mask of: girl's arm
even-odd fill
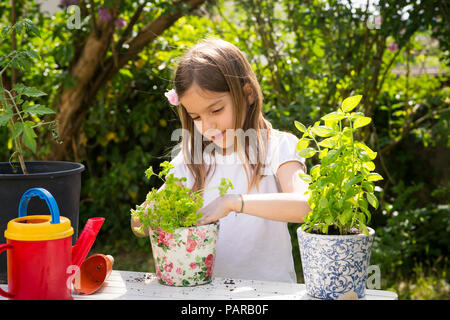
[[[244,213],[272,220],[297,223],[302,223],[305,215],[311,211],[307,201],[309,199],[303,194],[307,191],[308,185],[297,175],[301,172],[304,173],[303,167],[298,161],[290,161],[281,165],[277,172],[277,176],[280,183],[282,193],[254,194],[242,194],[244,203]]]
[[[303,194],[307,189],[307,184],[300,179],[297,173],[304,172],[303,167],[298,161],[290,161],[281,165],[276,173],[283,193],[243,194],[241,199],[241,195],[230,194],[216,199],[202,209],[203,215],[198,224],[208,224],[226,216],[230,211],[240,212],[242,204],[242,199],[244,204],[243,213],[256,216],[267,219],[286,222],[301,223],[305,215],[311,211],[307,201],[307,196]]]

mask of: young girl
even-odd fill
[[[214,267],[214,276],[221,277],[275,281],[296,282],[291,243],[287,222],[301,223],[304,216],[311,210],[304,194],[308,187],[297,175],[306,171],[304,159],[298,156],[296,150],[298,139],[294,135],[273,129],[262,113],[263,100],[260,87],[248,61],[242,52],[232,44],[219,39],[209,39],[199,43],[189,50],[179,61],[174,80],[175,88],[166,94],[172,104],[177,106],[182,128],[181,152],[172,160],[174,176],[187,178],[186,185],[194,190],[204,190],[204,207],[200,210],[203,214],[198,224],[206,224],[221,220]],[[220,185],[221,178],[229,178],[235,187],[224,196],[220,196],[216,187]],[[132,220],[132,227],[138,224]]]

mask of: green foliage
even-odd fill
[[[185,177],[179,178],[175,177],[173,173],[169,173],[173,166],[170,162],[165,161],[160,165],[162,169],[158,174],[154,173],[151,165],[145,172],[147,179],[154,175],[164,181],[164,187],[160,190],[154,188],[147,194],[146,199],[143,205],[137,205],[135,210],[131,209],[131,215],[133,219],[138,219],[142,226],[134,228],[136,232],[144,234],[143,229],[151,228],[156,229],[158,227],[169,233],[173,233],[174,229],[182,227],[188,227],[196,225],[202,214],[199,210],[203,207],[203,199],[202,194],[205,190],[199,190],[194,192],[189,188],[182,184],[187,180]],[[228,189],[234,187],[229,179],[222,178],[219,190],[221,196],[225,195]]]
[[[14,152],[12,157],[16,154],[19,158],[23,157],[23,146],[27,147],[34,153],[36,153],[36,136],[35,128],[44,125],[55,127],[55,121],[45,122],[41,120],[37,117],[55,113],[52,109],[41,105],[28,98],[38,98],[47,94],[33,87],[29,87],[19,82],[14,84],[12,89],[8,90],[3,83],[3,74],[10,69],[14,68],[18,70],[29,71],[35,59],[40,59],[38,53],[32,49],[26,50],[13,50],[0,56],[0,127],[8,126],[10,134],[9,139],[14,141]],[[40,37],[39,29],[28,19],[24,19],[15,24],[2,27],[1,32],[2,40],[11,34],[13,30],[19,35],[24,31],[30,36]]]
[[[373,161],[378,153],[372,151],[365,143],[354,140],[354,134],[357,129],[367,125],[371,122],[371,118],[365,116],[359,112],[352,112],[362,99],[361,95],[345,98],[338,111],[322,116],[323,126],[319,120],[312,126],[307,127],[299,122],[295,122],[296,128],[303,134],[298,143],[297,150],[301,157],[310,158],[317,154],[321,163],[312,167],[309,174],[300,173],[299,175],[305,182],[309,184],[307,193],[309,197],[308,202],[312,210],[304,219],[303,230],[310,231],[316,229],[327,235],[330,226],[337,228],[340,234],[348,234],[354,227],[368,236],[368,230],[366,226],[370,221],[371,215],[368,205],[378,209],[378,200],[374,193],[374,182],[383,179],[379,174],[372,172],[375,168]],[[311,140],[315,143],[317,148],[308,147]],[[318,142],[319,137],[324,139]]]
[[[422,183],[412,186],[405,186],[401,180],[395,188],[396,195],[394,203],[384,203],[383,208],[383,215],[388,217],[386,224],[377,229],[377,236],[374,242],[372,262],[380,265],[383,270],[389,270],[392,276],[400,277],[403,272],[413,272],[416,266],[420,264],[424,269],[436,271],[447,265],[450,245],[448,234],[450,230],[450,208],[448,204],[438,204],[438,198],[443,197],[448,198],[450,191],[450,185],[435,191],[432,195],[434,201],[422,208],[415,208],[418,197],[424,187]]]
[[[414,268],[413,272],[403,276],[394,278],[391,284],[386,289],[398,293],[399,300],[450,300],[450,285],[448,281],[448,268],[444,267],[444,270],[435,270],[431,271],[418,264]],[[388,278],[393,278],[390,274]],[[382,283],[382,287],[385,288],[385,287]]]

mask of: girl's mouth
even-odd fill
[[[226,131],[225,130],[223,131],[219,134],[211,137],[213,138],[211,139],[215,140],[219,139],[223,137]]]

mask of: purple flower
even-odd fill
[[[99,19],[104,22],[107,22],[112,19],[112,17],[110,13],[102,6],[100,6],[98,10]]]
[[[174,105],[174,106],[179,104],[180,103],[178,97],[177,93],[176,93],[175,89],[171,89],[171,90],[165,93],[166,98],[169,100],[170,104]]]
[[[125,27],[126,23],[126,20],[122,18],[119,18],[115,20],[115,24],[118,28],[122,29],[121,28]]]
[[[397,50],[398,50],[398,44],[396,43],[390,43],[387,48],[392,52],[393,52]]]
[[[79,0],[61,0],[60,3],[61,6],[65,6],[76,5],[79,3]]]
[[[374,19],[374,23],[376,28],[380,28],[381,24],[382,26],[383,20],[381,16],[376,16]]]

